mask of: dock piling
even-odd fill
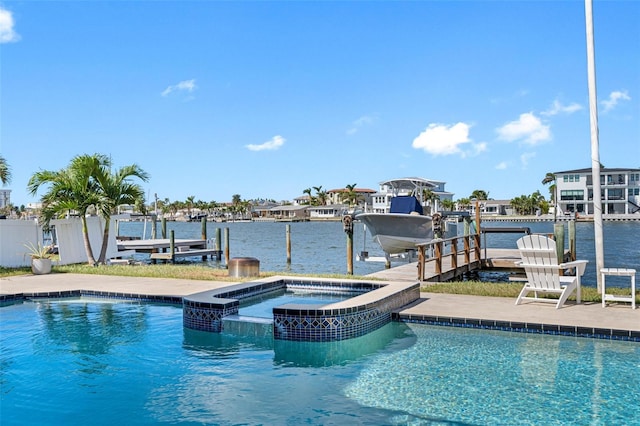
[[[222,240],[221,233],[221,228],[216,228],[215,245],[216,255],[216,259],[218,262],[221,261],[222,254],[221,245]]]
[[[291,227],[288,223],[286,226],[286,246],[287,264],[291,264]]]
[[[225,263],[228,268],[230,258],[229,245],[229,229],[227,226],[224,230],[224,245],[225,259]]]

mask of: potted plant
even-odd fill
[[[50,246],[45,246],[39,243],[35,244],[30,242],[24,246],[29,250],[26,254],[31,257],[31,269],[34,274],[46,274],[51,273],[53,253]]]

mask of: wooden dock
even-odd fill
[[[372,276],[383,279],[393,281],[412,281],[441,282],[453,279],[469,272],[483,270],[491,270],[517,273],[522,270],[514,264],[521,259],[518,250],[514,249],[486,249],[486,259],[484,249],[480,261],[473,261],[468,264],[463,263],[465,260],[463,252],[457,255],[457,264],[456,268],[453,267],[450,255],[445,255],[441,263],[441,271],[437,273],[435,259],[425,261],[423,272],[423,279],[419,280],[420,274],[419,262],[408,262],[404,264],[370,274]]]
[[[195,249],[193,250],[186,250],[170,252],[156,252],[150,254],[150,259],[155,261],[156,260],[160,260],[174,262],[177,258],[194,257],[202,257],[204,260],[207,256],[219,258],[223,251],[212,249]]]
[[[168,250],[171,246],[171,239],[137,239],[133,240],[122,240],[118,242],[118,250],[132,250],[143,253],[155,253]],[[174,247],[187,247],[190,249],[206,249],[208,241],[200,239],[174,239]]]
[[[222,255],[222,250],[211,249],[207,248],[207,240],[199,239],[173,239],[168,239],[125,240],[117,242],[119,250],[129,250],[142,253],[150,253],[149,258],[154,262],[158,260],[173,262],[178,258],[193,257],[201,257],[203,261],[209,256],[213,258],[220,259]]]

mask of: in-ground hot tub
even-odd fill
[[[390,322],[392,312],[417,300],[420,295],[419,283],[360,281],[356,280],[306,279],[283,277],[273,277],[268,279],[232,285],[224,288],[207,291],[184,297],[183,302],[183,325],[190,329],[212,332],[221,332],[223,328],[223,318],[238,315],[241,300],[263,294],[279,290],[307,290],[316,293],[350,293],[352,297],[333,303],[319,305],[309,304],[287,303],[273,308],[273,338],[283,340],[312,341],[325,342],[343,340],[361,336],[377,329]]]

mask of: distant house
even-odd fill
[[[631,169],[619,168],[600,168],[600,195],[602,206],[603,219],[614,215],[640,215],[640,169],[636,168]],[[556,179],[555,183],[556,187],[558,211],[559,214],[568,214],[577,213],[583,215],[594,215],[592,168],[579,169],[555,172]]]
[[[304,205],[309,205],[311,200],[311,197],[307,195],[302,196],[298,197],[297,197],[293,199],[293,205],[299,206]]]
[[[514,210],[511,205],[511,200],[494,200],[484,200],[480,202],[481,206],[481,214],[489,216],[510,215],[514,214]],[[474,203],[472,203],[472,208],[474,208]]]
[[[348,208],[348,206],[344,204],[332,204],[334,205],[320,206],[315,206],[307,208],[309,215],[309,219],[313,221],[314,220],[340,220]]]
[[[272,213],[274,208],[280,206],[280,204],[272,202],[262,202],[264,203],[254,204],[252,207],[251,215],[253,220],[260,221],[264,221],[275,220]]]
[[[373,189],[363,188],[354,188],[354,193],[358,194],[358,198],[361,200],[359,204],[362,205],[371,205],[371,196],[377,192]],[[332,189],[327,191],[327,196],[330,203],[335,205],[344,203],[343,194],[348,191],[345,187],[340,189]]]
[[[308,218],[308,214],[307,212],[308,206],[294,205],[285,205],[273,207],[270,211],[271,217],[277,221],[306,221]]]

